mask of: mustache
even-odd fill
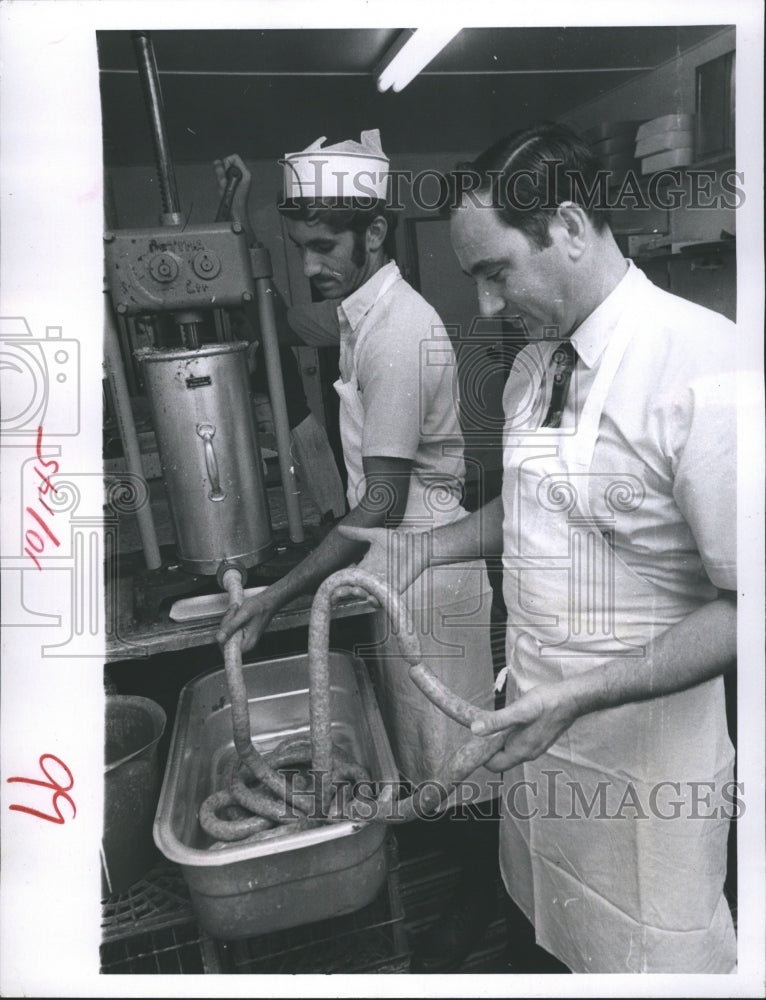
[[[335,281],[342,280],[343,276],[341,272],[330,272],[320,276],[310,279],[313,285],[320,288],[324,285],[334,284]]]

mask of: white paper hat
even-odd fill
[[[381,147],[379,129],[361,132],[360,141],[348,140],[323,148],[326,137],[320,137],[303,151],[286,154],[284,161],[284,195],[286,199],[307,198],[312,200],[322,198],[327,199],[361,197],[386,199],[389,162]]]

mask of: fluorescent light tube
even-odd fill
[[[416,30],[398,50],[378,76],[377,85],[379,91],[384,92],[391,88],[395,92],[400,92],[421,70],[425,68],[442,49],[458,34],[461,29],[449,27],[421,28]]]

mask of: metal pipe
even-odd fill
[[[267,378],[274,421],[280,471],[287,513],[289,535],[292,542],[301,544],[305,536],[302,522],[297,481],[291,453],[291,440],[280,358],[273,302],[273,289],[269,277],[259,277],[255,279],[260,331],[263,342]]]
[[[180,203],[164,119],[164,110],[158,72],[150,33],[142,31],[133,32],[133,42],[137,60],[139,74],[143,88],[149,116],[157,165],[163,207],[165,214],[180,213]]]
[[[117,420],[127,466],[129,472],[144,479],[138,438],[135,426],[117,333],[109,310],[105,301],[105,366],[114,401]],[[146,565],[149,570],[160,569],[162,562],[150,502],[136,510],[137,524],[142,543]]]
[[[305,541],[295,472],[291,457],[291,436],[287,410],[274,311],[271,263],[268,250],[258,242],[254,242],[252,247],[257,253],[258,264],[254,273],[261,334],[263,342],[267,379],[277,442],[278,458],[288,521],[289,537],[295,544]],[[242,171],[232,163],[226,172],[226,183],[216,217],[217,222],[230,219],[235,191],[242,178]]]

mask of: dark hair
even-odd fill
[[[387,224],[387,232],[384,244],[384,250],[389,257],[395,257],[395,241],[394,236],[398,221],[398,215],[386,206],[386,200],[362,197],[335,199],[317,199],[311,198],[279,199],[277,206],[279,212],[286,218],[304,222],[308,224],[323,223],[335,232],[351,231],[355,236],[355,250],[361,246],[361,237],[376,217],[383,216]]]
[[[557,208],[564,201],[574,202],[583,208],[597,231],[603,231],[610,221],[605,207],[608,176],[585,140],[570,128],[553,122],[542,122],[500,139],[470,163],[460,163],[451,176],[452,194],[450,204],[455,209],[474,192],[490,193],[492,208],[506,225],[519,229],[539,248],[550,246],[549,223]]]

